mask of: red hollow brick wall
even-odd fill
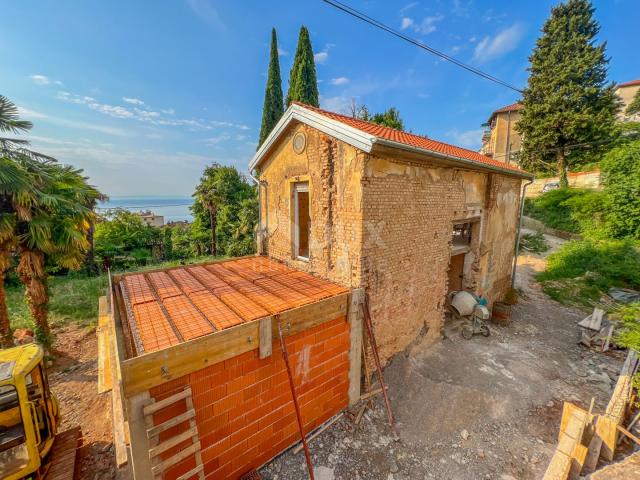
[[[152,389],[149,394],[157,401],[169,396],[187,385],[191,386],[206,480],[237,479],[247,472],[262,465],[299,440],[299,432],[291,392],[279,342],[275,341],[271,357],[260,360],[257,349],[200,370]],[[341,317],[285,338],[301,408],[305,434],[311,431],[346,407],[348,403],[349,342],[349,325],[345,317]],[[182,401],[157,413],[154,419],[155,425],[186,411],[186,403]],[[167,471],[164,479],[174,479],[196,466],[192,456]],[[187,422],[162,433],[161,442],[187,429]],[[191,443],[187,442],[165,453],[162,459],[167,458]]]

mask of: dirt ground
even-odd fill
[[[97,391],[98,366],[97,361],[97,339],[94,329],[86,329],[75,326],[69,326],[56,331],[56,341],[54,345],[54,366],[48,371],[51,388],[59,401],[62,418],[61,431],[80,425],[82,430],[82,446],[79,453],[78,473],[77,478],[81,480],[93,480],[106,479],[115,477],[115,459],[113,447],[111,412],[111,403],[109,394],[99,395]]]
[[[356,428],[349,419],[343,418],[310,444],[317,480],[350,479],[392,480],[411,479],[497,479],[504,480],[541,478],[555,448],[563,401],[569,400],[588,408],[592,396],[596,401],[596,409],[604,409],[622,362],[622,353],[598,354],[576,344],[579,337],[576,324],[585,315],[552,301],[541,292],[533,278],[534,273],[544,268],[544,256],[528,254],[519,258],[517,285],[524,294],[512,315],[513,323],[507,327],[492,326],[492,336],[464,340],[457,331],[460,325],[446,324],[446,340],[427,348],[418,344],[407,354],[397,356],[385,370],[393,410],[397,419],[397,436],[390,431],[380,395]],[[263,478],[273,480],[294,480],[307,478],[304,455],[288,451],[261,470]],[[550,236],[548,241],[555,249],[563,242]]]
[[[459,333],[459,324],[446,324],[446,338],[435,345],[415,345],[408,353],[397,356],[385,369],[392,407],[397,420],[397,435],[390,430],[381,397],[375,399],[357,427],[347,414],[310,444],[317,480],[488,479],[513,480],[541,478],[555,446],[563,400],[569,400],[586,407],[594,396],[597,410],[604,408],[622,362],[622,353],[598,354],[576,344],[579,336],[576,324],[585,314],[556,303],[543,294],[532,277],[534,273],[544,268],[544,255],[526,254],[519,257],[517,286],[524,293],[512,314],[513,323],[507,327],[492,326],[492,336],[464,340]],[[81,454],[80,479],[98,480],[115,477],[109,394],[97,395],[97,344],[94,332],[73,327],[58,331],[56,349],[62,353],[50,374],[52,388],[60,400],[64,427],[82,426],[84,444]],[[264,480],[295,480],[308,478],[303,453],[295,454],[290,450],[260,470]],[[555,250],[562,242],[558,238],[546,237]]]

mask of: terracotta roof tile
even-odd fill
[[[515,166],[498,161],[474,151],[437,141],[426,137],[379,125],[373,123],[317,108],[298,102],[292,102],[302,107],[376,137],[395,142],[399,144],[415,147],[425,150],[425,154],[431,152],[477,163],[480,166],[484,165],[495,167],[520,173],[527,173]]]
[[[639,86],[640,84],[640,79],[636,80],[629,81],[621,84],[619,84],[617,86],[618,88],[623,87],[635,86]]]

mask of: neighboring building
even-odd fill
[[[524,106],[520,103],[514,103],[493,111],[486,124],[487,128],[483,135],[480,153],[507,164],[514,163],[514,156],[522,149],[521,134],[514,128],[521,116],[520,111]],[[618,120],[623,121],[640,121],[640,115],[628,116],[624,112],[640,88],[640,79],[617,85],[616,93],[622,101],[622,107],[618,114]]]
[[[632,116],[626,115],[625,111],[633,99],[636,94],[640,89],[640,79],[632,81],[617,85],[616,94],[619,96],[622,102],[622,107],[618,115],[619,121],[640,121],[640,114],[636,114]]]
[[[385,360],[404,349],[423,332],[431,339],[440,339],[447,293],[452,289],[467,289],[485,297],[490,304],[503,298],[510,288],[522,182],[533,177],[516,167],[469,150],[294,102],[250,162],[250,170],[256,170],[260,181],[260,223],[258,232],[259,252],[294,267],[348,287],[364,287],[368,293],[381,356]]]
[[[481,153],[501,162],[508,164],[513,163],[513,156],[521,150],[521,136],[515,129],[517,122],[520,118],[520,111],[524,106],[519,103],[515,103],[501,108],[492,113],[486,124],[488,130],[483,134],[482,142]]]
[[[137,213],[146,224],[150,226],[156,227],[160,227],[164,226],[164,217],[160,215],[155,215],[152,211],[146,210],[148,211],[141,211]]]

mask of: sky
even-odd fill
[[[519,93],[477,77],[316,0],[135,0],[60,0],[53,2],[25,0],[4,3],[0,31],[0,92],[19,105],[22,116],[35,124],[29,136],[34,149],[85,170],[91,181],[109,196],[149,195],[158,196],[191,195],[205,166],[213,162],[235,166],[244,173],[257,145],[267,71],[271,27],[277,28],[284,95],[301,24],[308,26],[315,54],[322,108],[345,113],[352,99],[375,112],[393,106],[398,108],[408,130],[473,150],[479,148],[483,124],[493,110],[516,101]],[[347,4],[450,55],[519,87],[526,86],[528,56],[555,1],[467,0],[396,1],[388,0],[341,0]],[[640,58],[633,45],[640,20],[640,3],[636,0],[595,0],[596,16],[601,25],[599,40],[607,42],[610,80],[620,83],[640,77]]]

